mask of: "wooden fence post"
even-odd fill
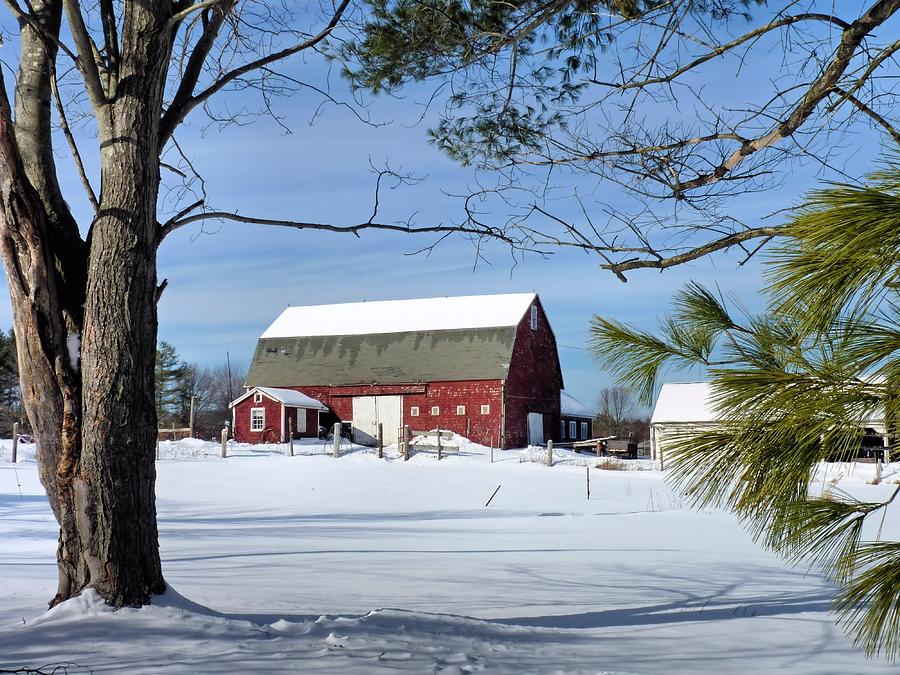
[[[14,422],[13,427],[12,445],[11,456],[11,463],[17,463],[17,450],[19,422]]]
[[[227,456],[228,426],[222,428],[221,435],[221,458],[226,458]]]
[[[379,460],[383,458],[383,424],[379,421],[377,428],[377,438],[378,456]]]
[[[293,429],[293,418],[289,418],[288,422],[289,432],[289,454],[292,458],[294,456],[294,452],[293,439],[294,434]]]
[[[192,438],[194,437],[194,424],[195,396],[191,396],[190,404],[189,425],[189,437]]]
[[[335,422],[333,429],[333,458],[338,458],[340,453],[341,439],[341,422]]]
[[[586,467],[586,482],[587,498],[589,501],[590,497],[590,467],[588,464]]]
[[[438,427],[437,432],[437,457],[439,462],[442,458],[442,452],[441,435],[441,431]]]
[[[404,461],[408,461],[409,459],[410,431],[409,426],[404,424],[403,431],[403,457]]]
[[[552,460],[553,450],[553,441],[548,439],[547,446],[547,454],[546,463],[548,467],[552,466],[553,458]]]
[[[491,438],[490,453],[490,462],[494,464],[494,438],[492,434]]]

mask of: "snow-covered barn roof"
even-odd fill
[[[713,422],[717,420],[714,406],[710,398],[710,382],[692,382],[690,383],[667,383],[662,385],[658,398],[651,417],[651,424],[668,422],[673,423],[704,422]]]
[[[365,384],[409,384],[422,382],[506,379],[512,362],[518,327],[533,306],[541,307],[535,292],[497,295],[468,296],[295,307],[285,310],[260,337],[247,378],[248,385],[286,386],[341,386]],[[547,321],[540,311],[539,322]]]
[[[262,335],[261,339],[272,338],[362,335],[517,326],[536,297],[535,293],[463,296],[287,307]]]
[[[578,417],[594,417],[586,406],[565,391],[560,391],[561,414]]]
[[[230,404],[231,408],[236,405],[251,395],[257,392],[261,392],[270,398],[287,406],[294,407],[327,411],[327,407],[319,401],[295,390],[260,386],[250,388],[250,389]]]

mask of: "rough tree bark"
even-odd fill
[[[156,249],[159,243],[156,208],[159,180],[158,130],[171,38],[167,23],[173,7],[169,2],[129,3],[122,38],[122,64],[114,100],[95,102],[100,133],[102,185],[98,212],[85,242],[60,195],[52,160],[41,155],[52,152],[49,134],[50,84],[57,49],[28,25],[23,25],[15,122],[2,85],[0,89],[0,246],[12,301],[24,403],[38,443],[40,476],[60,527],[58,590],[51,605],[74,596],[90,585],[113,606],[140,604],[165,588],[159,557],[155,505],[155,443],[154,366],[156,335]],[[61,2],[37,2],[32,5],[49,30],[58,32]]]

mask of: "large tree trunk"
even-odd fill
[[[123,40],[123,65],[115,102],[110,104],[101,137],[102,192],[99,212],[92,229],[82,351],[84,394],[81,472],[75,483],[76,504],[85,517],[90,544],[86,553],[92,584],[114,606],[145,602],[150,595],[164,590],[159,554],[155,504],[155,449],[157,424],[154,383],[157,324],[156,305],[156,252],[158,233],[156,210],[158,178],[158,129],[169,43],[153,12],[136,9]]]
[[[38,441],[40,476],[60,528],[58,591],[51,605],[74,596],[93,586],[111,606],[140,605],[165,588],[159,555],[155,505],[155,447],[157,423],[154,399],[154,365],[156,341],[156,271],[159,120],[171,38],[166,26],[172,2],[152,0],[127,5],[122,38],[122,64],[116,94],[96,109],[100,132],[102,184],[100,207],[85,245],[58,191],[50,150],[49,117],[49,70],[55,55],[27,29],[23,30],[23,70],[18,79],[15,129],[0,75],[0,247],[12,300],[24,404]],[[59,23],[59,3],[37,1],[36,12],[47,6],[47,21]]]

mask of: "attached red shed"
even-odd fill
[[[560,391],[563,385],[555,338],[537,294],[530,293],[339,304],[287,308],[260,337],[248,376],[248,387],[275,387],[299,391],[325,404],[337,419],[352,424],[354,441],[371,444],[381,422],[386,443],[394,443],[403,424],[414,430],[446,429],[492,447],[521,447],[529,443],[541,444],[556,436],[560,420]],[[238,440],[245,440],[249,412],[236,408],[235,430]]]
[[[294,438],[318,437],[321,415],[328,412],[328,408],[320,402],[298,391],[291,389],[258,386],[251,388],[230,404],[232,411],[232,426],[235,438],[241,442],[286,442],[292,433]]]

